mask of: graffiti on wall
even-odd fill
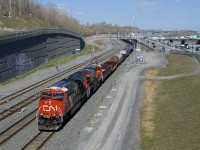
[[[16,64],[16,74],[19,75],[23,74],[24,73],[33,69],[34,67],[33,60],[32,62],[31,58],[26,55],[26,53],[20,53],[16,55],[16,60],[15,58]]]

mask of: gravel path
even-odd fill
[[[169,76],[158,76],[154,77],[148,76],[149,77],[145,76],[141,76],[140,78],[142,79],[153,80],[170,80],[183,77],[192,76],[200,74],[200,67],[198,67],[197,70],[193,71],[194,72],[180,74]]]
[[[143,53],[142,55],[146,58],[144,64],[139,65],[130,63],[129,59],[123,64],[119,67],[120,73],[116,79],[117,81],[116,87],[115,94],[108,93],[105,98],[110,98],[111,104],[104,107],[108,107],[108,110],[104,112],[104,116],[101,120],[97,122],[97,127],[92,133],[89,139],[83,136],[82,139],[88,139],[80,142],[78,149],[96,150],[107,149],[105,150],[122,149],[135,149],[139,149],[139,108],[140,108],[143,91],[142,92],[143,85],[143,81],[139,79],[141,74],[143,74],[145,69],[152,67],[162,67],[165,63],[163,56],[159,54],[155,53]],[[130,55],[130,60],[134,59],[134,54],[132,54],[132,59]],[[98,110],[101,112],[101,109]]]
[[[135,58],[136,54],[132,53],[126,61],[121,64],[118,68],[112,75],[100,88],[89,100],[65,126],[62,131],[58,132],[46,145],[43,149],[68,149],[72,150],[93,149],[132,149],[132,145],[134,144],[134,147],[139,147],[139,107],[143,91],[139,91],[143,86],[142,81],[138,80],[139,79],[139,75],[143,73],[147,68],[154,66],[160,66],[165,63],[163,55],[155,53],[149,53],[143,54],[146,58],[144,64],[135,64]]]

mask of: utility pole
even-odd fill
[[[135,16],[134,15],[132,16],[133,20],[133,26],[135,29]]]

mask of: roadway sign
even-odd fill
[[[196,39],[199,40],[200,40],[200,34],[199,32],[196,36]]]

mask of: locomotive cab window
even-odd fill
[[[40,100],[44,100],[48,99],[52,97],[52,93],[47,92],[43,92],[42,91]]]
[[[77,94],[79,93],[78,89],[78,85],[77,84],[73,86],[74,93]]]
[[[64,93],[54,93],[53,95],[53,99],[56,100],[62,101],[64,97]]]

